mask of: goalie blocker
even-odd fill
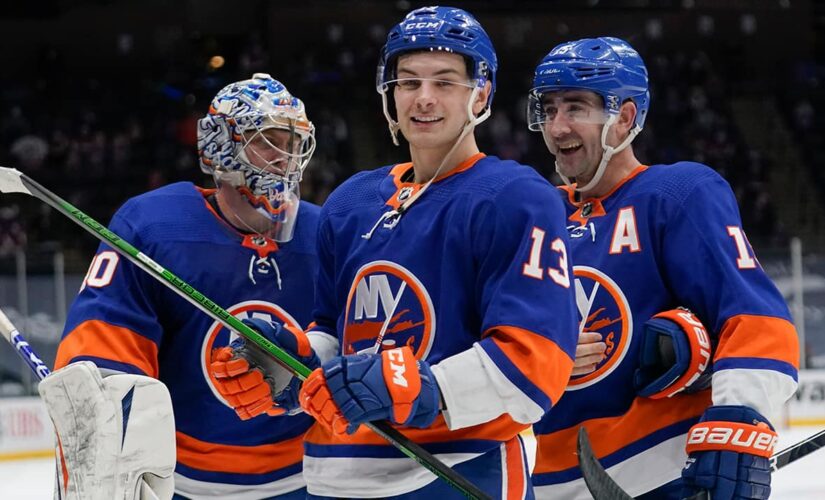
[[[158,380],[144,376],[128,374],[115,374],[103,378],[95,364],[81,360],[55,372],[40,383],[39,390],[56,430],[57,475],[55,499],[68,500],[150,500],[171,499],[174,492],[173,474],[176,460],[174,423],[170,396],[166,386]]]

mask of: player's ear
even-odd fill
[[[484,88],[480,91],[478,93],[474,103],[473,104],[473,114],[477,116],[479,115],[486,105],[489,96],[492,89],[492,83],[488,80],[485,84]]]
[[[620,108],[619,115],[614,126],[620,138],[623,140],[634,126],[634,124],[637,112],[637,108],[635,104],[632,100],[626,100]]]

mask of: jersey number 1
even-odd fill
[[[739,269],[752,269],[756,268],[756,262],[749,252],[749,247],[744,234],[741,228],[736,226],[727,226],[728,233],[734,240],[738,252],[737,265]]]
[[[523,274],[532,278],[539,279],[543,279],[544,273],[544,269],[540,266],[542,249],[546,232],[534,226],[531,234],[532,244],[529,259],[523,266]],[[567,255],[565,244],[561,238],[556,238],[550,245],[551,250],[559,253],[559,265],[558,269],[550,267],[547,268],[547,273],[552,279],[556,283],[566,288],[570,287],[570,280],[568,272]]]

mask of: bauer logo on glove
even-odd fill
[[[671,397],[682,391],[694,392],[708,387],[711,379],[712,345],[707,331],[699,319],[687,309],[679,308],[655,314],[644,326],[639,366],[635,373],[634,382],[640,396],[656,399]]]

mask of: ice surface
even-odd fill
[[[772,478],[773,492],[770,498],[778,500],[825,500],[825,449],[821,449],[777,471]],[[0,489],[3,498],[19,500],[42,500],[52,498],[54,459],[34,459],[32,460],[0,462]],[[819,431],[819,428],[809,427],[798,427],[781,431],[778,451]]]

